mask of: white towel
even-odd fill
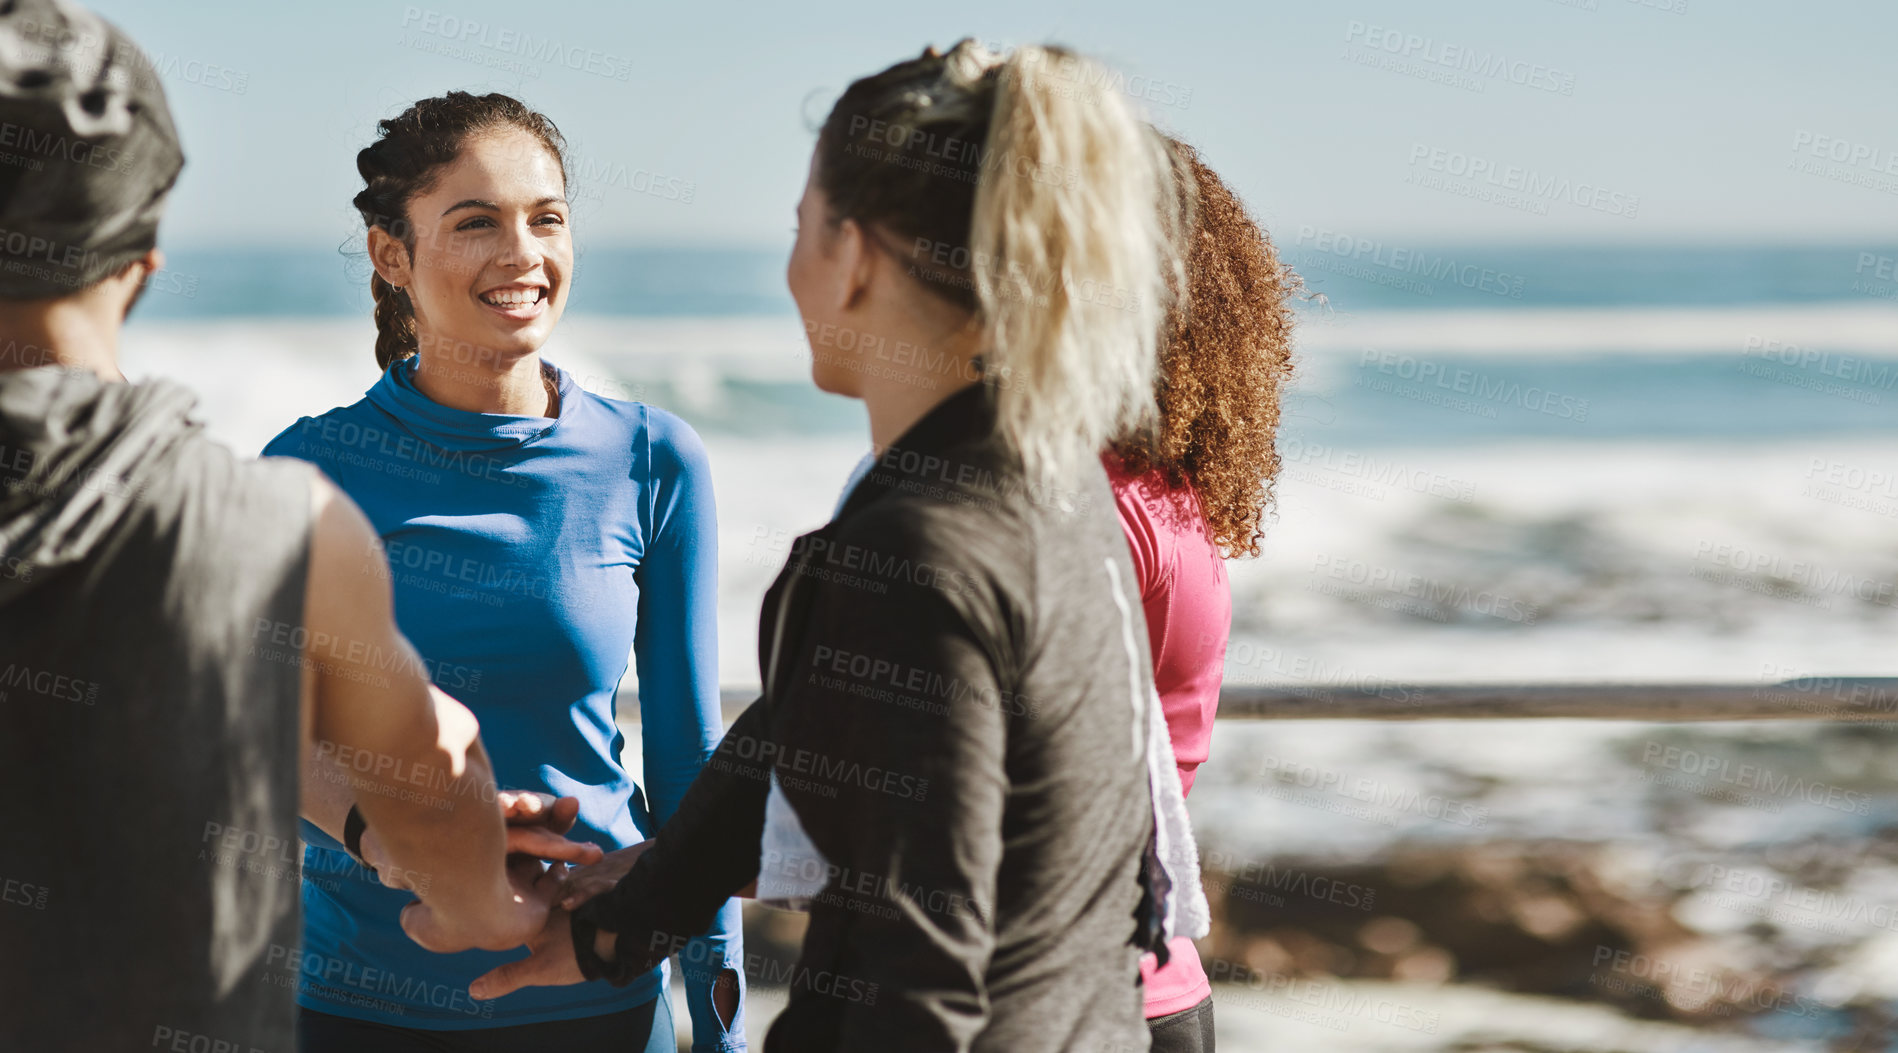
[[[761,903],[792,910],[804,910],[828,882],[829,864],[811,841],[783,792],[776,774],[772,771],[766,807],[756,897]],[[875,462],[874,452],[866,452],[852,470],[832,512],[835,517],[859,481],[868,474]]]
[[[1151,693],[1148,767],[1155,819],[1157,852],[1172,884],[1164,910],[1164,933],[1168,940],[1181,935],[1200,940],[1210,932],[1210,909],[1200,879],[1200,863],[1177,764],[1157,694]]]
[[[760,868],[757,880],[756,897],[759,902],[789,910],[807,910],[810,901],[827,885],[830,865],[811,841],[784,794],[775,771],[771,774],[761,846]]]
[[[1145,694],[1141,696],[1140,658],[1132,609],[1123,586],[1117,564],[1109,557],[1103,563],[1122,622],[1122,642],[1129,664],[1131,705],[1135,715],[1133,727],[1135,748],[1138,752],[1140,721],[1146,721],[1146,760],[1154,819],[1155,852],[1168,879],[1168,892],[1162,907],[1162,929],[1165,940],[1182,934],[1196,940],[1210,932],[1210,912],[1201,883],[1197,849],[1160,700],[1150,678],[1145,678]]]

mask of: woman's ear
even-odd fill
[[[388,284],[400,288],[408,286],[412,278],[410,256],[406,245],[380,226],[369,227],[367,234],[367,246],[370,259],[377,274]]]
[[[874,266],[874,252],[868,232],[855,219],[845,219],[839,225],[836,243],[837,255],[836,268],[839,276],[836,307],[840,312],[860,306],[867,296]]]

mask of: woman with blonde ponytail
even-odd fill
[[[1148,1047],[1137,982],[1140,951],[1163,949],[1187,874],[1162,871],[1167,824],[1156,825],[1152,764],[1169,774],[1137,591],[1099,450],[1144,417],[1169,291],[1178,287],[1179,206],[1166,149],[1092,63],[1060,48],[1022,48],[1003,60],[966,41],[944,55],[932,50],[850,85],[819,132],[786,278],[805,322],[818,387],[865,401],[875,457],[828,525],[798,539],[764,602],[760,632],[763,696],[734,725],[659,837],[581,871],[528,959],[501,967],[475,984],[480,997],[531,985],[634,977],[738,889],[809,906],[810,924],[767,1050],[1142,1050]]]

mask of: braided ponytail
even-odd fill
[[[374,315],[378,331],[375,351],[379,368],[386,371],[390,365],[419,352],[419,341],[416,330],[413,310],[405,290],[393,286],[378,274],[372,274],[371,289],[375,304]]]
[[[503,128],[514,128],[532,134],[558,162],[566,179],[565,140],[551,120],[508,95],[493,93],[478,96],[459,91],[418,101],[398,115],[378,122],[378,139],[357,153],[357,168],[366,185],[352,200],[367,229],[381,228],[404,245],[413,259],[415,234],[406,217],[410,200],[427,189],[440,169],[457,158],[464,143],[475,134]],[[419,341],[412,302],[407,291],[391,285],[377,273],[370,279],[378,334],[375,351],[378,364],[383,369],[419,353]]]

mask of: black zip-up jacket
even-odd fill
[[[1145,756],[1151,669],[1135,580],[1103,470],[1091,459],[1066,486],[1033,487],[994,430],[990,394],[979,385],[947,398],[890,447],[828,526],[801,537],[764,601],[759,638],[765,694],[736,721],[652,847],[614,890],[579,909],[577,932],[617,931],[621,968],[644,968],[708,926],[719,904],[759,874],[762,824],[770,770],[829,867],[796,966],[760,965],[753,980],[788,983],[791,1001],[770,1030],[766,1050],[1122,1051],[1148,1048],[1137,984],[1136,914],[1143,904],[1139,869],[1153,824]]]

